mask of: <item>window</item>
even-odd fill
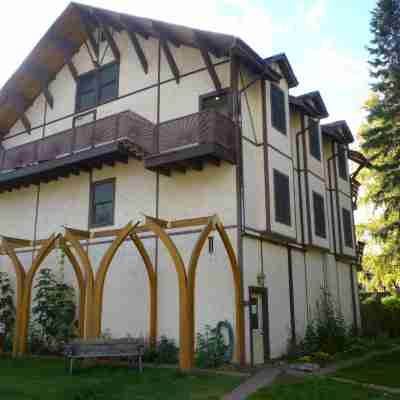
[[[317,121],[311,120],[310,121],[309,136],[310,152],[313,157],[318,160],[321,161],[320,137],[319,125]]]
[[[80,76],[77,84],[76,107],[76,113],[97,106],[117,97],[118,93],[119,64],[115,63],[112,63],[103,66],[96,70],[91,71]]]
[[[344,228],[344,238],[345,246],[348,247],[353,248],[353,237],[352,224],[350,211],[348,209],[342,208],[343,230]]]
[[[347,180],[347,167],[346,150],[343,146],[339,146],[338,153],[338,163],[339,175],[342,179]]]
[[[275,218],[277,222],[290,226],[291,226],[291,218],[290,199],[289,180],[288,176],[274,169],[273,173],[274,175],[274,189],[275,211]]]
[[[322,195],[318,193],[314,192],[313,193],[313,197],[314,219],[314,223],[315,235],[318,236],[322,238],[326,238],[326,227],[325,216],[324,199]]]
[[[286,135],[286,116],[285,97],[284,92],[277,86],[271,83],[271,110],[272,124],[277,130]]]
[[[114,223],[115,193],[115,179],[110,179],[93,183],[91,189],[91,196],[90,219],[90,227],[101,227],[115,224]]]
[[[200,96],[200,111],[207,110],[213,110],[225,115],[229,116],[231,113],[231,108],[229,92],[228,90],[223,90],[211,93]]]

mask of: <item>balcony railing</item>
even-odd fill
[[[178,150],[187,147],[207,143],[215,143],[230,151],[234,150],[235,144],[234,140],[235,126],[232,120],[223,114],[214,111],[208,110],[163,122],[159,125],[158,130],[154,136],[154,155],[173,150]]]
[[[0,152],[0,170],[2,173],[17,169],[31,166],[57,159],[60,159],[71,155],[116,141],[126,140],[131,143],[140,147],[145,154],[150,153],[152,146],[152,138],[154,126],[151,122],[130,111],[125,111],[120,113],[51,135],[41,139],[23,144]]]
[[[198,164],[208,160],[218,163],[222,160],[235,163],[235,124],[228,117],[213,111],[206,111],[167,121],[157,125],[131,111],[125,111],[94,121],[5,150],[0,150],[0,192],[42,181],[46,182],[58,176],[68,176],[69,171],[92,168],[94,166],[124,160],[129,156],[145,158],[145,167],[153,170],[166,168],[170,171],[178,161],[194,168],[198,168]]]

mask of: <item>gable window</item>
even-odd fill
[[[274,187],[275,213],[275,220],[280,223],[286,225],[291,226],[291,217],[290,200],[289,177],[281,172],[274,169],[273,171]]]
[[[342,179],[347,180],[347,167],[346,150],[343,146],[339,146],[338,153],[338,165],[339,175]]]
[[[352,224],[350,211],[348,209],[342,208],[342,216],[343,222],[344,238],[345,246],[348,247],[352,248],[353,246],[353,237]]]
[[[320,137],[319,123],[316,121],[310,120],[309,136],[310,152],[313,157],[318,160],[321,161]]]
[[[76,105],[76,112],[80,112],[87,109],[95,107],[117,97],[118,93],[119,67],[119,63],[110,63],[99,68],[88,72],[80,76],[79,76],[77,84]]]
[[[100,227],[112,225],[114,224],[115,195],[115,179],[108,179],[92,183],[90,197],[91,197],[90,208],[90,227]]]
[[[284,92],[277,86],[271,83],[271,114],[272,124],[274,128],[275,128],[283,134],[287,134],[286,127],[286,115],[285,96]]]
[[[219,90],[221,91],[214,92],[200,96],[199,101],[199,105],[200,111],[209,110],[213,110],[230,117],[231,111],[231,105],[229,91],[227,90]]]
[[[325,239],[326,237],[326,226],[325,215],[324,198],[321,194],[314,192],[313,193],[313,197],[314,219],[314,223],[315,235]]]

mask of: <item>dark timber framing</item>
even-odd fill
[[[166,40],[160,38],[160,43],[163,51],[166,58],[171,71],[177,84],[179,84],[180,80],[180,75],[179,70],[171,51]]]
[[[108,44],[110,47],[113,54],[115,60],[119,62],[121,57],[119,49],[108,26],[105,22],[102,16],[98,13],[92,13],[93,17],[102,31],[103,32]]]
[[[123,21],[125,20],[120,20],[123,25],[133,46],[138,57],[142,67],[145,74],[148,74],[148,68],[149,68],[147,59],[141,45],[137,36],[134,30],[130,28],[128,24]]]

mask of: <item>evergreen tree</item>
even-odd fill
[[[378,0],[376,7],[372,13],[371,30],[373,37],[369,49],[370,55],[371,75],[374,81],[372,86],[373,94],[365,106],[368,114],[367,123],[361,128],[362,147],[367,156],[373,161],[372,171],[368,181],[367,197],[375,203],[379,225],[372,232],[377,239],[390,244],[382,247],[382,257],[393,266],[399,265],[400,261],[399,253],[400,249],[400,0]]]
[[[15,322],[15,317],[14,294],[14,290],[11,283],[9,275],[5,272],[0,272],[0,323],[4,324],[7,339],[10,339],[12,335]]]

